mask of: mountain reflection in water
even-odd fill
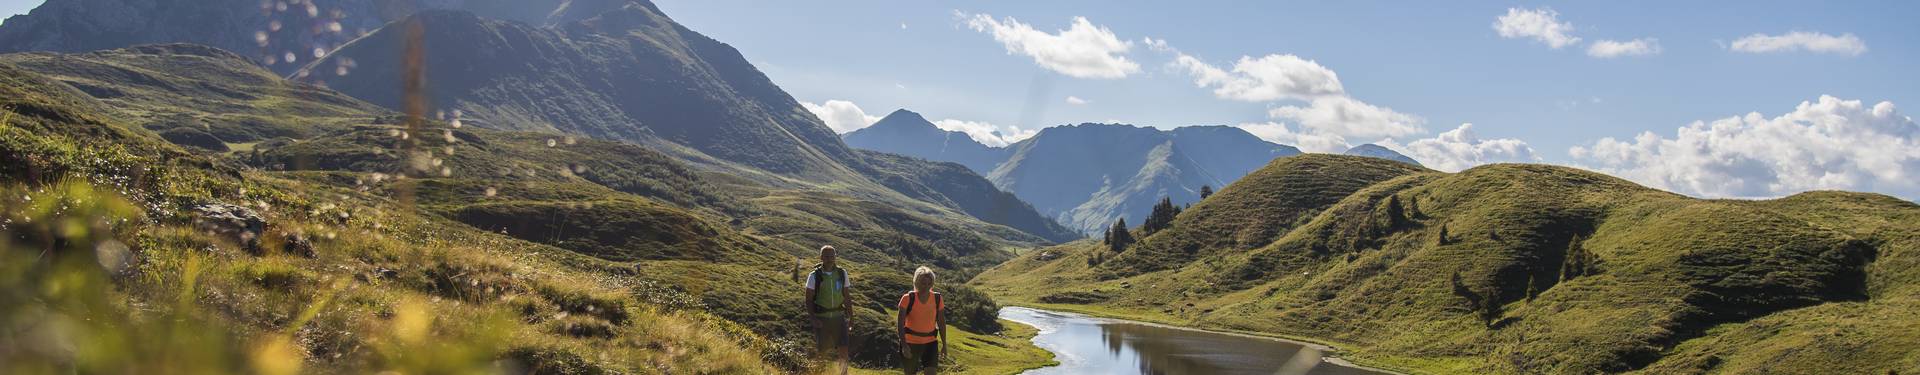
[[[1028,375],[1065,374],[1316,374],[1381,374],[1370,370],[1337,365],[1322,361],[1320,351],[1295,343],[1270,339],[1144,324],[1018,307],[1008,307],[1001,310],[999,317],[1037,327],[1041,331],[1033,340],[1039,346],[1054,353],[1061,365],[1029,371]]]

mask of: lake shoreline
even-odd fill
[[[1406,372],[1382,367],[1358,364],[1336,355],[1329,355],[1329,353],[1340,353],[1339,349],[1329,344],[1296,338],[1263,333],[1233,330],[1220,330],[1133,319],[1101,313],[1090,309],[1076,309],[1057,306],[1021,303],[1011,303],[1002,306],[1002,310],[1009,308],[1020,308],[1049,313],[1078,315],[1088,319],[1198,332],[1226,335],[1261,340],[1265,340],[1288,343],[1320,351],[1322,361],[1340,366],[1397,375],[1410,375]],[[1030,323],[1009,319],[1003,319],[1032,327]],[[1029,341],[1039,338],[1037,335]]]

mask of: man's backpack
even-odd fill
[[[814,286],[823,287],[815,292],[818,293],[825,290],[826,280],[823,279],[824,275],[823,268],[824,264],[816,264],[809,276]],[[832,306],[821,306],[815,301],[806,301],[812,313],[823,313],[841,311],[843,307],[838,305]],[[835,285],[842,289],[833,291],[833,293],[843,293],[846,286],[846,277],[844,269],[840,269],[838,273],[841,279],[839,283]],[[844,294],[841,298],[847,298]]]

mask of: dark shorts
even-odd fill
[[[937,369],[939,364],[939,341],[926,344],[908,344],[907,352],[911,353],[910,357],[906,358],[903,365],[905,372],[911,374],[923,369]]]
[[[846,319],[844,315],[829,317],[819,317],[815,328],[816,350],[819,355],[823,356],[838,357],[840,349],[847,345],[846,328]]]

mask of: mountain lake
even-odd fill
[[[1351,366],[1323,357],[1322,350],[1313,345],[1263,337],[1183,328],[1020,307],[1004,307],[999,313],[1000,318],[1036,327],[1039,332],[1032,342],[1053,353],[1060,365],[1026,371],[1028,375],[1075,374],[1261,374],[1368,375],[1388,373]]]

